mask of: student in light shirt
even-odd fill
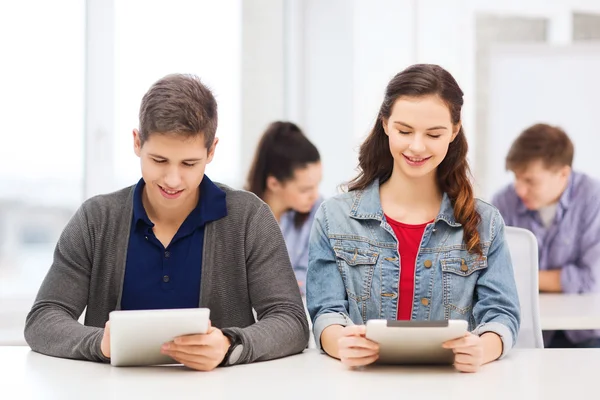
[[[271,123],[260,139],[247,179],[246,189],[252,192],[268,204],[281,228],[301,293],[305,295],[305,284],[308,261],[308,246],[310,232],[316,211],[322,202],[319,192],[319,186],[322,176],[322,169],[319,152],[297,125],[291,122],[279,121]]]
[[[492,201],[499,209],[507,225],[525,228],[533,232],[537,239],[539,252],[539,291],[573,294],[600,292],[600,182],[582,173],[572,170],[574,146],[567,134],[558,127],[540,123],[527,128],[514,141],[506,157],[506,168],[514,173],[515,181],[498,192]],[[600,347],[600,331],[580,330],[576,331],[543,331],[545,347]]]
[[[520,325],[520,310],[509,250],[504,235],[504,224],[497,208],[474,198],[467,160],[467,143],[461,122],[463,94],[454,78],[438,65],[421,64],[411,66],[398,74],[389,82],[373,129],[360,148],[359,157],[360,174],[349,183],[348,192],[325,201],[317,212],[311,236],[307,282],[307,305],[312,320],[315,340],[318,347],[348,366],[362,366],[375,362],[379,356],[379,346],[365,337],[365,322],[370,319],[407,320],[436,320],[459,319],[468,321],[469,334],[443,344],[455,353],[454,365],[458,371],[475,372],[483,365],[507,354],[515,343]]]
[[[217,367],[278,358],[303,351],[308,342],[308,323],[281,232],[268,206],[251,194],[213,182],[205,174],[205,167],[213,160],[217,143],[217,104],[212,93],[196,76],[176,74],[167,76],[154,83],[142,99],[139,115],[139,129],[133,129],[132,145],[136,155],[140,158],[142,178],[136,184],[113,193],[97,196],[85,201],[64,229],[56,247],[52,264],[26,320],[25,339],[34,351],[57,357],[108,362],[111,356],[109,314],[113,310],[169,309],[206,307],[210,309],[211,326],[207,334],[181,336],[163,345],[162,352],[192,369],[211,370]],[[78,319],[86,307],[85,323],[81,325]]]

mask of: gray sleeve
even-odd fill
[[[100,361],[109,361],[100,352],[100,345],[103,334],[103,328],[89,327],[79,324],[78,319],[86,307],[89,289],[92,246],[83,204],[71,219],[63,231],[56,246],[52,264],[40,288],[35,301],[26,319],[25,338],[32,350],[48,355],[66,358]]]
[[[235,334],[240,338],[243,349],[239,358],[231,363],[238,364],[274,359],[302,352],[307,347],[309,335],[308,322],[296,280],[292,269],[284,240],[278,225],[267,205],[263,203],[247,226],[246,237],[248,287],[252,304],[259,321],[245,328],[226,328],[222,330]]]

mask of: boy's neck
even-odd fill
[[[198,202],[200,194],[199,187],[196,191],[196,195],[191,197],[188,202],[185,203],[180,207],[172,209],[162,209],[152,204],[144,188],[142,199],[143,206],[150,220],[155,224],[170,226],[180,226],[183,222],[196,206]]]

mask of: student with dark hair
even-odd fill
[[[444,347],[454,350],[456,370],[471,372],[509,352],[516,340],[520,322],[519,302],[502,218],[495,207],[474,198],[467,160],[467,143],[461,122],[463,93],[454,79],[447,71],[436,65],[421,64],[411,66],[395,76],[389,83],[373,129],[360,148],[359,159],[360,173],[349,185],[349,191],[325,201],[317,213],[311,236],[307,285],[307,304],[314,328],[315,341],[326,353],[350,366],[362,366],[376,361],[379,355],[378,345],[365,337],[365,322],[370,319],[407,320],[436,320],[459,319],[468,321],[470,333],[461,338],[446,342]]]
[[[206,165],[213,159],[217,142],[217,104],[211,91],[196,77],[188,75],[169,75],[156,82],[142,98],[139,116],[139,129],[133,129],[133,148],[141,163],[141,178],[137,184],[109,194],[94,197],[84,202],[65,228],[57,244],[53,262],[26,320],[25,337],[33,351],[59,357],[108,362],[111,356],[109,313],[114,310],[168,309],[205,307],[210,309],[211,325],[207,334],[181,336],[163,345],[162,352],[188,367],[199,370],[211,370],[220,365],[231,365],[278,358],[303,351],[308,341],[308,325],[301,297],[298,292],[281,232],[269,208],[253,195],[211,181],[205,174]],[[86,307],[85,324],[81,325],[78,319]]]
[[[322,201],[319,195],[319,186],[322,175],[322,169],[319,152],[296,124],[289,122],[278,121],[270,124],[260,140],[249,172],[245,189],[252,192],[268,204],[281,228],[300,290],[304,296],[306,273],[308,262],[308,245],[310,232],[315,213]]]
[[[543,292],[559,292],[575,294],[600,292],[600,182],[582,173],[573,171],[574,146],[567,134],[558,127],[540,123],[527,128],[514,141],[506,157],[506,168],[514,173],[515,181],[496,194],[492,201],[500,211],[507,225],[521,227],[532,231],[537,238],[539,253],[539,289]],[[600,347],[600,331],[581,330],[577,331],[543,331],[545,347]]]

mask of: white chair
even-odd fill
[[[515,348],[543,348],[543,340],[540,321],[539,310],[539,292],[538,249],[537,240],[533,233],[528,230],[521,228],[507,226],[505,229],[505,236],[510,251],[521,309],[521,324],[518,338],[515,344]]]

